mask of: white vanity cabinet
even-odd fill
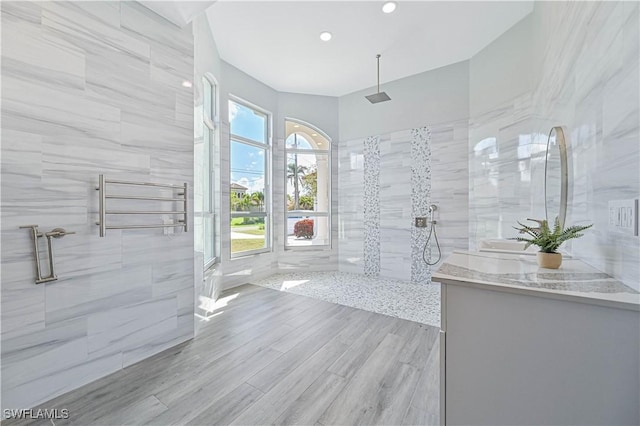
[[[577,260],[566,258],[560,270],[539,269],[534,257],[508,254],[456,252],[435,272],[432,280],[442,282],[442,327],[444,334],[444,422],[449,425],[640,425],[640,295],[634,290]]]

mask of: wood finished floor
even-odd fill
[[[136,425],[140,424],[247,425],[288,424],[311,425],[400,425],[435,425],[439,423],[439,365],[438,328],[279,291],[247,285],[225,292],[228,303],[213,314],[196,339],[165,351],[153,357],[43,404],[40,408],[69,409],[69,420],[56,420],[54,424]],[[7,424],[52,424],[49,420],[37,422],[8,421]]]

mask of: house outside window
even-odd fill
[[[270,117],[269,113],[250,103],[233,98],[229,103],[230,143],[230,199],[231,215],[230,219],[231,243],[231,258],[241,256],[269,251],[271,246],[270,232],[271,228],[270,205],[271,194],[269,186],[271,157]]]

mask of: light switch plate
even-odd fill
[[[608,207],[609,212],[608,217],[608,225],[609,229],[629,235],[638,236],[638,199],[632,199],[628,200],[609,200]]]

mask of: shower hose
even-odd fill
[[[441,248],[438,240],[437,233],[435,229],[435,225],[436,225],[435,221],[431,221],[431,225],[429,233],[422,253],[424,262],[429,266],[433,266],[437,264],[441,260],[442,254]],[[426,259],[426,251],[429,246],[431,239],[432,235],[433,235],[438,251],[438,257],[436,261],[432,263]]]

